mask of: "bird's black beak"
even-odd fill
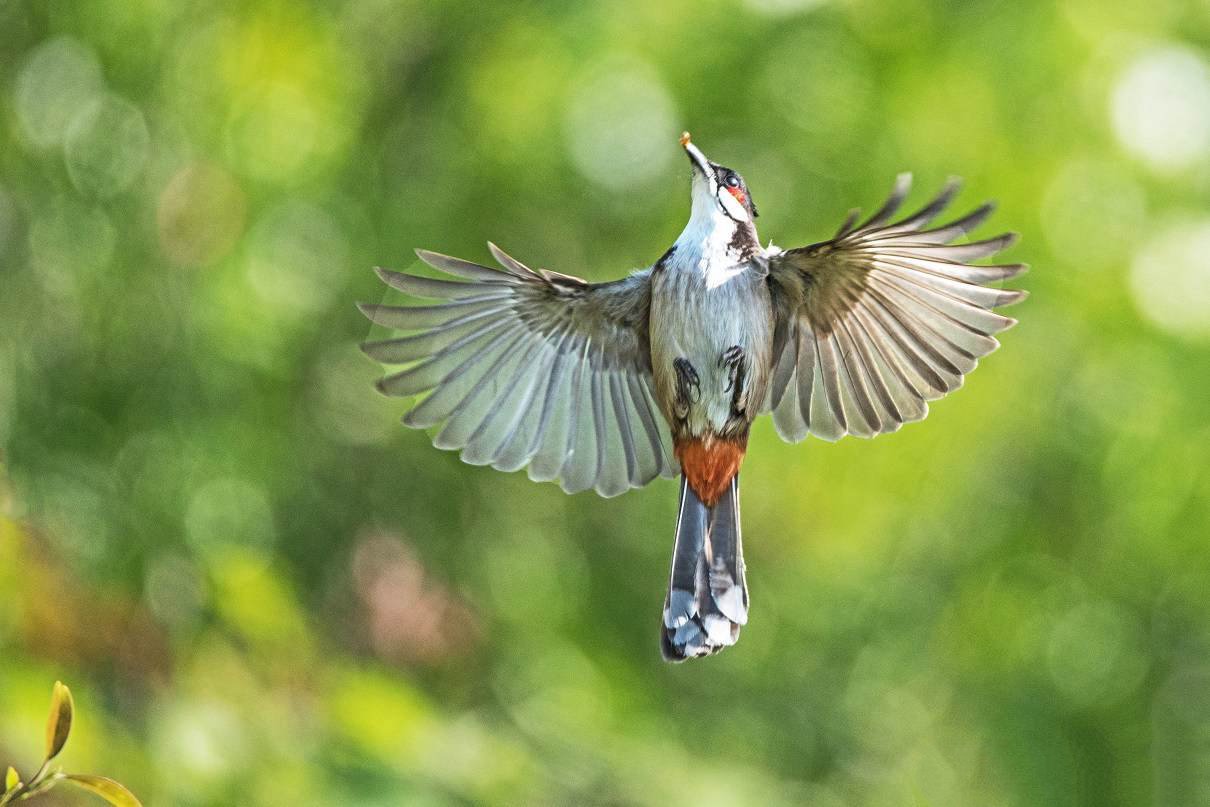
[[[702,173],[703,177],[709,179],[713,174],[708,160],[704,154],[692,143],[688,132],[683,132],[680,138],[680,143],[685,150],[692,164]]]

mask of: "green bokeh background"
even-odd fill
[[[33,770],[52,681],[71,684],[80,714],[64,763],[123,780],[149,805],[452,804],[1073,805],[1210,805],[1210,105],[1210,5],[1170,0],[616,2],[546,3],[0,0],[0,761]],[[961,206],[999,199],[994,225],[1024,236],[1007,257],[1032,263],[1018,328],[928,420],[874,441],[781,443],[766,420],[754,429],[743,498],[753,616],[737,647],[704,662],[665,666],[656,641],[675,513],[673,480],[608,501],[462,463],[396,423],[406,406],[373,392],[378,369],[355,349],[369,330],[352,303],[383,296],[371,266],[412,267],[416,245],[482,260],[490,237],[527,262],[601,280],[655,260],[678,233],[688,212],[687,172],[675,140],[683,127],[715,159],[743,171],[761,208],[761,234],[789,247],[827,237],[852,205],[875,206],[899,170],[915,171],[918,201],[953,173],[968,180]]]

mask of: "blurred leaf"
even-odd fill
[[[62,682],[56,681],[53,691],[51,708],[48,718],[46,732],[46,760],[48,761],[56,757],[62,750],[69,736],[72,723],[74,707],[70,690]]]
[[[15,768],[11,766],[9,766],[6,773],[5,780],[5,793],[12,791],[21,784],[19,775]]]
[[[89,775],[65,774],[62,778],[105,799],[108,803],[117,807],[142,807],[140,802],[129,790],[119,783],[106,777]]]

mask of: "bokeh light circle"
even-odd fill
[[[1091,270],[1118,264],[1129,257],[1143,228],[1146,216],[1145,196],[1142,189],[1120,162],[1088,158],[1076,158],[1063,165],[1046,188],[1041,207],[1041,224],[1049,245],[1056,255],[1077,268]]]
[[[641,62],[611,61],[590,70],[582,77],[572,95],[565,121],[567,147],[578,170],[594,183],[616,191],[632,188],[634,184],[647,182],[660,175],[676,152],[677,116],[672,98],[654,70]]]
[[[6,448],[15,416],[16,404],[18,397],[16,386],[17,367],[13,352],[6,346],[4,342],[0,342],[0,453]],[[0,506],[0,513],[4,512],[2,506]]]
[[[762,61],[765,67],[757,77],[756,89],[763,93],[766,107],[814,137],[813,148],[836,149],[861,136],[864,120],[873,103],[876,83],[866,56],[855,43],[804,29],[784,38],[767,53]]]
[[[170,178],[160,195],[156,209],[157,230],[161,249],[171,262],[184,266],[204,265],[221,258],[230,251],[243,231],[246,207],[245,195],[233,176],[220,166],[208,163],[191,163],[182,167]]]
[[[805,12],[822,5],[826,0],[744,0],[744,5],[755,12],[775,17],[788,16]]]
[[[363,393],[381,374],[380,370],[349,345],[341,343],[331,346],[317,361],[314,373],[315,383],[310,386],[314,413],[318,424],[329,434],[345,443],[360,445],[382,442],[397,431],[389,401],[382,396],[368,396]]]
[[[12,198],[2,185],[0,187],[0,256],[3,256],[12,241],[17,228],[17,210]]]
[[[233,477],[223,477],[206,482],[195,492],[188,504],[185,514],[186,537],[194,549],[204,557],[211,558],[219,557],[228,548],[265,552],[270,549],[276,538],[272,509],[267,496],[261,487],[247,480]]]
[[[113,257],[117,243],[117,231],[106,212],[98,207],[91,207],[65,196],[57,198],[48,209],[35,216],[29,231],[30,259],[39,279],[47,290],[59,295],[76,293],[83,281],[109,265]]]
[[[1162,329],[1176,335],[1210,339],[1210,216],[1173,221],[1143,246],[1135,258],[1130,275],[1130,285],[1136,304],[1147,318]]]
[[[31,52],[17,77],[14,107],[23,137],[35,147],[48,148],[61,143],[69,123],[77,112],[104,90],[100,64],[92,50],[74,38],[64,36],[47,41]]]
[[[1078,706],[1090,706],[1103,703],[1113,703],[1130,694],[1140,683],[1147,669],[1146,655],[1140,652],[1142,640],[1140,628],[1125,610],[1110,602],[1086,601],[1076,605],[1060,617],[1052,629],[1047,650],[1047,665],[1054,683],[1058,690]]]
[[[187,556],[166,553],[151,560],[145,573],[144,586],[144,598],[151,613],[162,623],[171,628],[191,626],[199,616],[202,608],[206,603],[208,593],[199,570]]]
[[[1124,147],[1155,169],[1166,172],[1175,172],[1205,161],[1210,154],[1210,68],[1198,54],[1185,47],[1168,44],[1143,53],[1129,64],[1113,88],[1112,117],[1115,133]]]
[[[69,176],[77,189],[87,195],[103,198],[112,196],[128,188],[141,172],[148,158],[150,137],[144,115],[138,107],[123,98],[108,94],[95,97],[74,116],[67,129],[64,144],[65,160]]]
[[[309,173],[325,161],[337,147],[341,134],[338,123],[331,118],[333,110],[324,105],[324,97],[307,93],[292,84],[282,83],[266,88],[237,105],[227,133],[231,161],[244,174],[262,181],[293,181],[299,173]]]
[[[249,235],[247,272],[250,284],[266,304],[285,312],[296,314],[311,313],[326,305],[343,279],[342,270],[348,263],[348,242],[339,224],[329,213],[316,205],[300,202],[291,202],[271,210],[253,227]]]

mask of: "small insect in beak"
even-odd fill
[[[713,173],[708,160],[704,154],[690,141],[690,136],[688,132],[683,132],[679,139],[679,143],[686,152],[692,165],[707,179],[711,178]]]

